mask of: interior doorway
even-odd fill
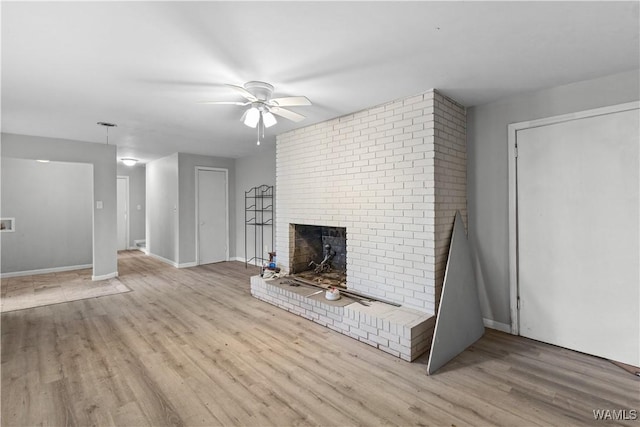
[[[228,260],[229,237],[228,226],[228,171],[224,169],[200,167],[196,167],[196,257],[198,265],[219,262]]]
[[[638,102],[522,124],[512,130],[515,134],[515,219],[516,251],[511,256],[515,261],[517,329],[520,335],[575,350],[636,366],[640,365],[640,316],[639,221],[639,127]]]
[[[129,176],[117,176],[117,251],[129,249]]]

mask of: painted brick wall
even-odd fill
[[[445,273],[452,230],[456,212],[459,209],[466,226],[467,222],[466,179],[466,111],[464,107],[435,91],[434,108],[435,133],[434,137],[435,155],[435,282],[436,307],[438,307]]]
[[[437,249],[442,243],[436,237],[438,231],[445,232],[447,222],[445,217],[450,211],[448,203],[441,204],[442,229],[437,228],[437,204],[439,196],[449,197],[435,189],[438,182],[448,182],[449,172],[437,173],[440,154],[446,154],[443,164],[448,162],[449,150],[459,150],[458,144],[450,149],[451,141],[446,138],[447,120],[457,124],[457,116],[451,111],[461,107],[432,90],[423,94],[392,102],[356,113],[279,135],[277,139],[276,160],[277,213],[276,248],[279,263],[286,270],[289,264],[289,223],[343,227],[347,228],[347,286],[352,289],[391,300],[428,313],[435,313],[437,281],[438,265]],[[455,187],[444,190],[458,193],[458,182]]]

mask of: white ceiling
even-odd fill
[[[306,95],[315,105],[291,109],[308,116],[299,125],[282,119],[266,132],[266,145],[273,144],[277,133],[333,118],[396,99],[436,88],[468,107],[511,95],[639,68],[639,2],[154,2],[2,2],[2,131],[102,143],[106,141],[106,129],[95,124],[99,121],[118,123],[110,132],[110,144],[118,144],[118,157],[132,156],[147,161],[179,151],[236,158],[255,153],[256,132],[239,122],[243,107],[200,105],[200,100],[242,100],[225,83],[240,85],[249,80],[263,80],[275,85],[274,96]]]

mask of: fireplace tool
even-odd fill
[[[314,268],[314,272],[317,274],[328,272],[331,270],[331,261],[337,253],[332,250],[330,244],[326,244],[324,247],[326,253],[323,260],[319,264],[312,260],[309,264],[309,268],[310,267]]]

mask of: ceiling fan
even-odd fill
[[[295,122],[301,121],[306,117],[283,107],[304,106],[312,105],[309,99],[303,96],[296,96],[276,98],[271,98],[274,88],[271,84],[259,81],[250,81],[241,86],[243,87],[230,84],[226,85],[235,90],[247,100],[245,101],[203,101],[202,104],[250,106],[244,113],[241,119],[246,126],[256,128],[261,122],[266,129],[277,124],[276,115]]]

